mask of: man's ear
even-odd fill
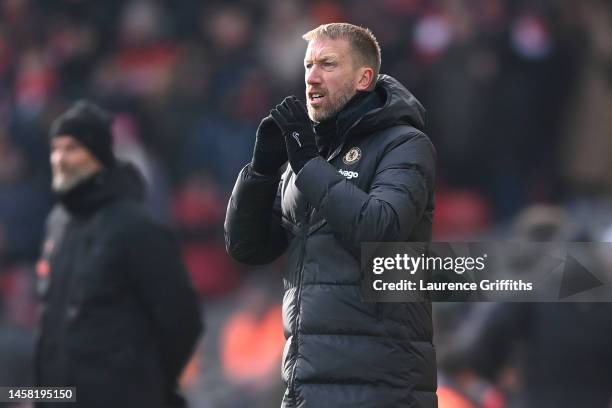
[[[371,87],[374,80],[374,72],[372,68],[368,67],[360,67],[359,70],[359,75],[356,90],[359,91],[368,91]]]

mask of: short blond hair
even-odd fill
[[[347,40],[353,49],[357,52],[358,58],[357,62],[362,66],[367,66],[373,69],[374,73],[372,87],[373,88],[380,70],[381,62],[381,50],[377,40],[372,32],[367,28],[362,27],[347,23],[328,23],[320,26],[306,33],[301,37],[308,42],[322,38],[335,39],[341,38]]]

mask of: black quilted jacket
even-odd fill
[[[282,407],[413,407],[426,408],[436,407],[436,362],[432,336],[431,303],[365,303],[360,300],[360,243],[371,241],[430,241],[434,206],[433,193],[435,162],[435,151],[427,136],[422,132],[424,109],[414,96],[392,77],[380,75],[374,95],[381,103],[360,113],[359,106],[343,110],[337,120],[336,144],[327,158],[321,157],[310,160],[296,176],[288,165],[282,176],[265,176],[254,174],[248,164],[239,175],[228,206],[225,228],[227,250],[236,260],[249,264],[267,263],[287,252],[284,282],[283,322],[287,341],[283,355],[282,376],[287,385]]]

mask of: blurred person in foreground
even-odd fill
[[[112,154],[111,117],[99,107],[86,101],[79,101],[53,123],[50,133],[51,146],[52,188],[60,201],[49,216],[43,253],[37,268],[39,293],[41,297],[40,331],[36,349],[35,374],[37,386],[76,386],[76,403],[65,403],[71,407],[158,407],[185,406],[184,401],[176,391],[178,378],[193,350],[202,327],[199,306],[172,234],[153,221],[143,204],[144,183],[133,165],[119,163]]]
[[[281,375],[287,386],[282,407],[436,407],[436,362],[432,336],[431,302],[411,303],[365,303],[360,298],[360,248],[362,242],[430,241],[432,227],[435,154],[432,144],[424,133],[424,108],[408,90],[392,77],[380,74],[380,48],[371,31],[350,24],[333,23],[318,27],[303,36],[308,43],[304,61],[307,107],[294,96],[287,97],[263,119],[257,131],[252,161],[240,172],[228,206],[225,227],[227,251],[236,260],[250,264],[267,264],[287,251],[284,287],[283,321],[286,339]],[[288,159],[289,164],[284,171],[279,170]]]
[[[497,385],[508,393],[508,407],[547,408],[608,408],[612,406],[612,304],[605,302],[514,302],[491,304],[477,303],[458,334],[455,365],[463,367],[462,376],[476,375]],[[549,243],[562,248],[562,242],[581,242],[574,250],[588,251],[589,268],[610,267],[596,251],[601,248],[611,248],[600,243],[583,244],[592,240],[579,225],[574,225],[570,217],[562,208],[548,205],[533,205],[518,215],[514,223],[514,238],[526,242]],[[538,256],[519,261],[521,270],[540,267]]]

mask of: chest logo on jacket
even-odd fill
[[[343,162],[347,165],[350,165],[355,163],[360,160],[360,159],[362,155],[361,150],[357,147],[352,147],[346,154],[343,158]]]
[[[339,172],[341,174],[348,179],[356,178],[359,177],[359,173],[351,171],[340,169]]]

